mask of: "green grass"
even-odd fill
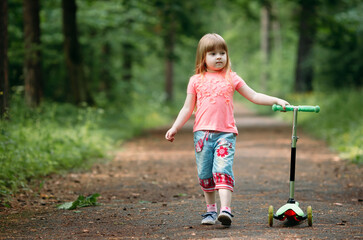
[[[30,181],[54,173],[76,169],[86,169],[96,161],[106,161],[111,158],[108,153],[120,146],[121,142],[136,135],[141,133],[144,129],[163,124],[170,121],[169,108],[151,101],[146,103],[140,104],[141,99],[128,107],[122,110],[116,105],[110,105],[106,108],[99,108],[86,106],[76,107],[70,104],[60,103],[43,102],[39,108],[31,110],[24,106],[23,101],[18,95],[12,101],[11,110],[9,114],[10,119],[0,121],[0,203],[14,192],[27,187]]]

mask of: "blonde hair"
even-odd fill
[[[206,56],[207,52],[212,51],[218,49],[222,49],[226,51],[227,59],[226,65],[222,71],[226,71],[226,77],[228,80],[228,76],[231,70],[231,65],[228,53],[228,48],[226,43],[224,39],[219,35],[215,33],[208,33],[203,36],[200,40],[198,44],[196,55],[195,74],[200,74],[205,75],[203,74],[207,71],[206,60]]]

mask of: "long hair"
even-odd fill
[[[228,48],[226,43],[224,39],[219,35],[215,33],[208,33],[203,36],[200,40],[198,44],[196,55],[195,72],[195,74],[200,74],[205,75],[203,74],[207,71],[206,60],[206,56],[207,52],[212,51],[218,49],[222,49],[226,51],[227,59],[226,64],[223,70],[221,71],[225,71],[227,76],[231,70],[231,65],[228,52]]]

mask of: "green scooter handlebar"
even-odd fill
[[[275,111],[294,111],[295,107],[296,108],[301,112],[312,112],[319,113],[320,111],[320,107],[318,106],[298,106],[286,105],[284,110],[282,106],[275,104],[272,106],[272,110]]]

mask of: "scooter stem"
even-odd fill
[[[292,137],[291,148],[291,154],[290,173],[290,193],[288,203],[295,203],[294,197],[295,183],[295,177],[296,157],[296,144],[298,139],[297,134],[297,123],[298,107],[294,108],[293,121]]]
[[[298,106],[288,105],[284,107],[283,107],[279,105],[275,104],[271,107],[273,111],[292,111],[294,112],[293,117],[293,127],[292,136],[291,151],[291,155],[290,176],[290,193],[288,203],[292,203],[295,204],[294,196],[295,184],[295,177],[296,157],[296,144],[298,139],[297,134],[297,119],[298,111],[307,112],[313,112],[317,113],[321,111],[319,106]]]

